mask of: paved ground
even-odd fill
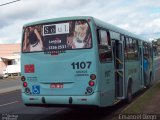
[[[51,115],[55,115],[54,114],[64,110],[64,108],[46,108],[30,107],[26,107],[23,103],[21,99],[21,92],[20,90],[16,90],[16,91],[9,92],[0,94],[0,120],[2,119],[7,120],[3,118],[7,116],[8,115],[13,115],[17,116],[18,115],[19,120],[33,120],[33,119],[37,120],[42,119]],[[8,120],[10,120],[9,117]],[[17,120],[16,118],[15,120]]]
[[[9,91],[18,90],[21,88],[21,82],[19,78],[14,78],[10,79],[0,79],[0,93],[11,92]]]
[[[4,118],[8,115],[18,115],[19,119],[18,120],[27,120],[31,120],[29,119],[36,120],[40,120],[38,119],[45,120],[52,120],[53,118],[56,120],[66,120],[66,118],[70,120],[90,120],[88,119],[97,120],[104,120],[108,118],[111,118],[115,112],[121,111],[125,106],[123,103],[117,104],[116,106],[110,107],[107,108],[102,110],[96,109],[86,108],[88,109],[75,109],[55,107],[50,108],[34,107],[26,107],[23,103],[21,97],[21,92],[20,87],[21,89],[21,83],[22,83],[20,79],[6,79],[4,80],[0,79],[0,120]]]
[[[21,92],[20,90],[16,90],[11,92],[5,93],[0,94],[0,120],[8,115],[11,115],[18,116],[19,119],[18,120],[107,120],[111,118],[115,112],[120,112],[122,108],[123,110],[124,104],[122,103],[118,104],[115,106],[106,108],[106,109],[87,108],[72,108],[54,107],[50,108],[36,107],[26,107],[23,103],[21,97]],[[4,119],[2,120],[6,120],[8,119]],[[18,119],[14,119],[16,120]]]
[[[120,113],[121,110],[125,108],[123,107],[126,106],[122,103],[112,107],[109,107],[103,110],[91,109],[76,109],[62,108],[52,107],[54,108],[30,107],[26,107],[23,103],[21,99],[21,91],[19,90],[21,85],[21,81],[18,79],[14,80],[0,80],[0,120],[8,114],[9,115],[19,115],[17,116],[21,119],[18,120],[27,120],[31,119],[38,120],[53,120],[51,119],[58,120],[91,120],[89,119],[96,120],[106,120],[112,118],[115,113]],[[151,114],[160,114],[160,92],[159,90],[153,98],[152,98],[151,102],[147,105],[146,106],[144,113]]]

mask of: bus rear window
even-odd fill
[[[25,28],[24,27],[24,32],[22,46],[22,52],[29,52],[42,51],[47,52],[62,51],[76,49],[82,49],[91,48],[91,33],[89,25],[85,20],[78,20],[76,21],[69,21],[52,23],[48,23],[39,25],[29,26]]]

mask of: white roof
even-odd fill
[[[12,56],[5,56],[1,57],[2,61],[3,59],[7,60],[11,60],[20,58],[20,55],[14,55]]]

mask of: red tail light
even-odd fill
[[[25,71],[24,69],[25,73],[34,73],[34,71],[35,73],[34,64],[30,64],[28,65],[24,65],[24,66]]]
[[[96,79],[96,75],[95,74],[91,74],[90,77],[91,80],[95,80]]]
[[[23,82],[23,87],[27,87],[28,86],[27,82]]]
[[[25,76],[22,76],[21,79],[23,81],[27,80],[26,79]]]
[[[94,81],[89,81],[89,86],[91,86],[91,87],[95,85]]]

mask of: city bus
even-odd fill
[[[127,103],[131,103],[133,94],[142,89],[151,85],[153,78],[153,65],[152,44],[139,36],[117,27],[113,25],[109,24],[90,16],[78,16],[74,17],[66,17],[50,19],[29,23],[23,26],[23,31],[21,49],[21,69],[22,91],[22,100],[26,106],[91,106],[104,107],[111,106],[123,100]]]

